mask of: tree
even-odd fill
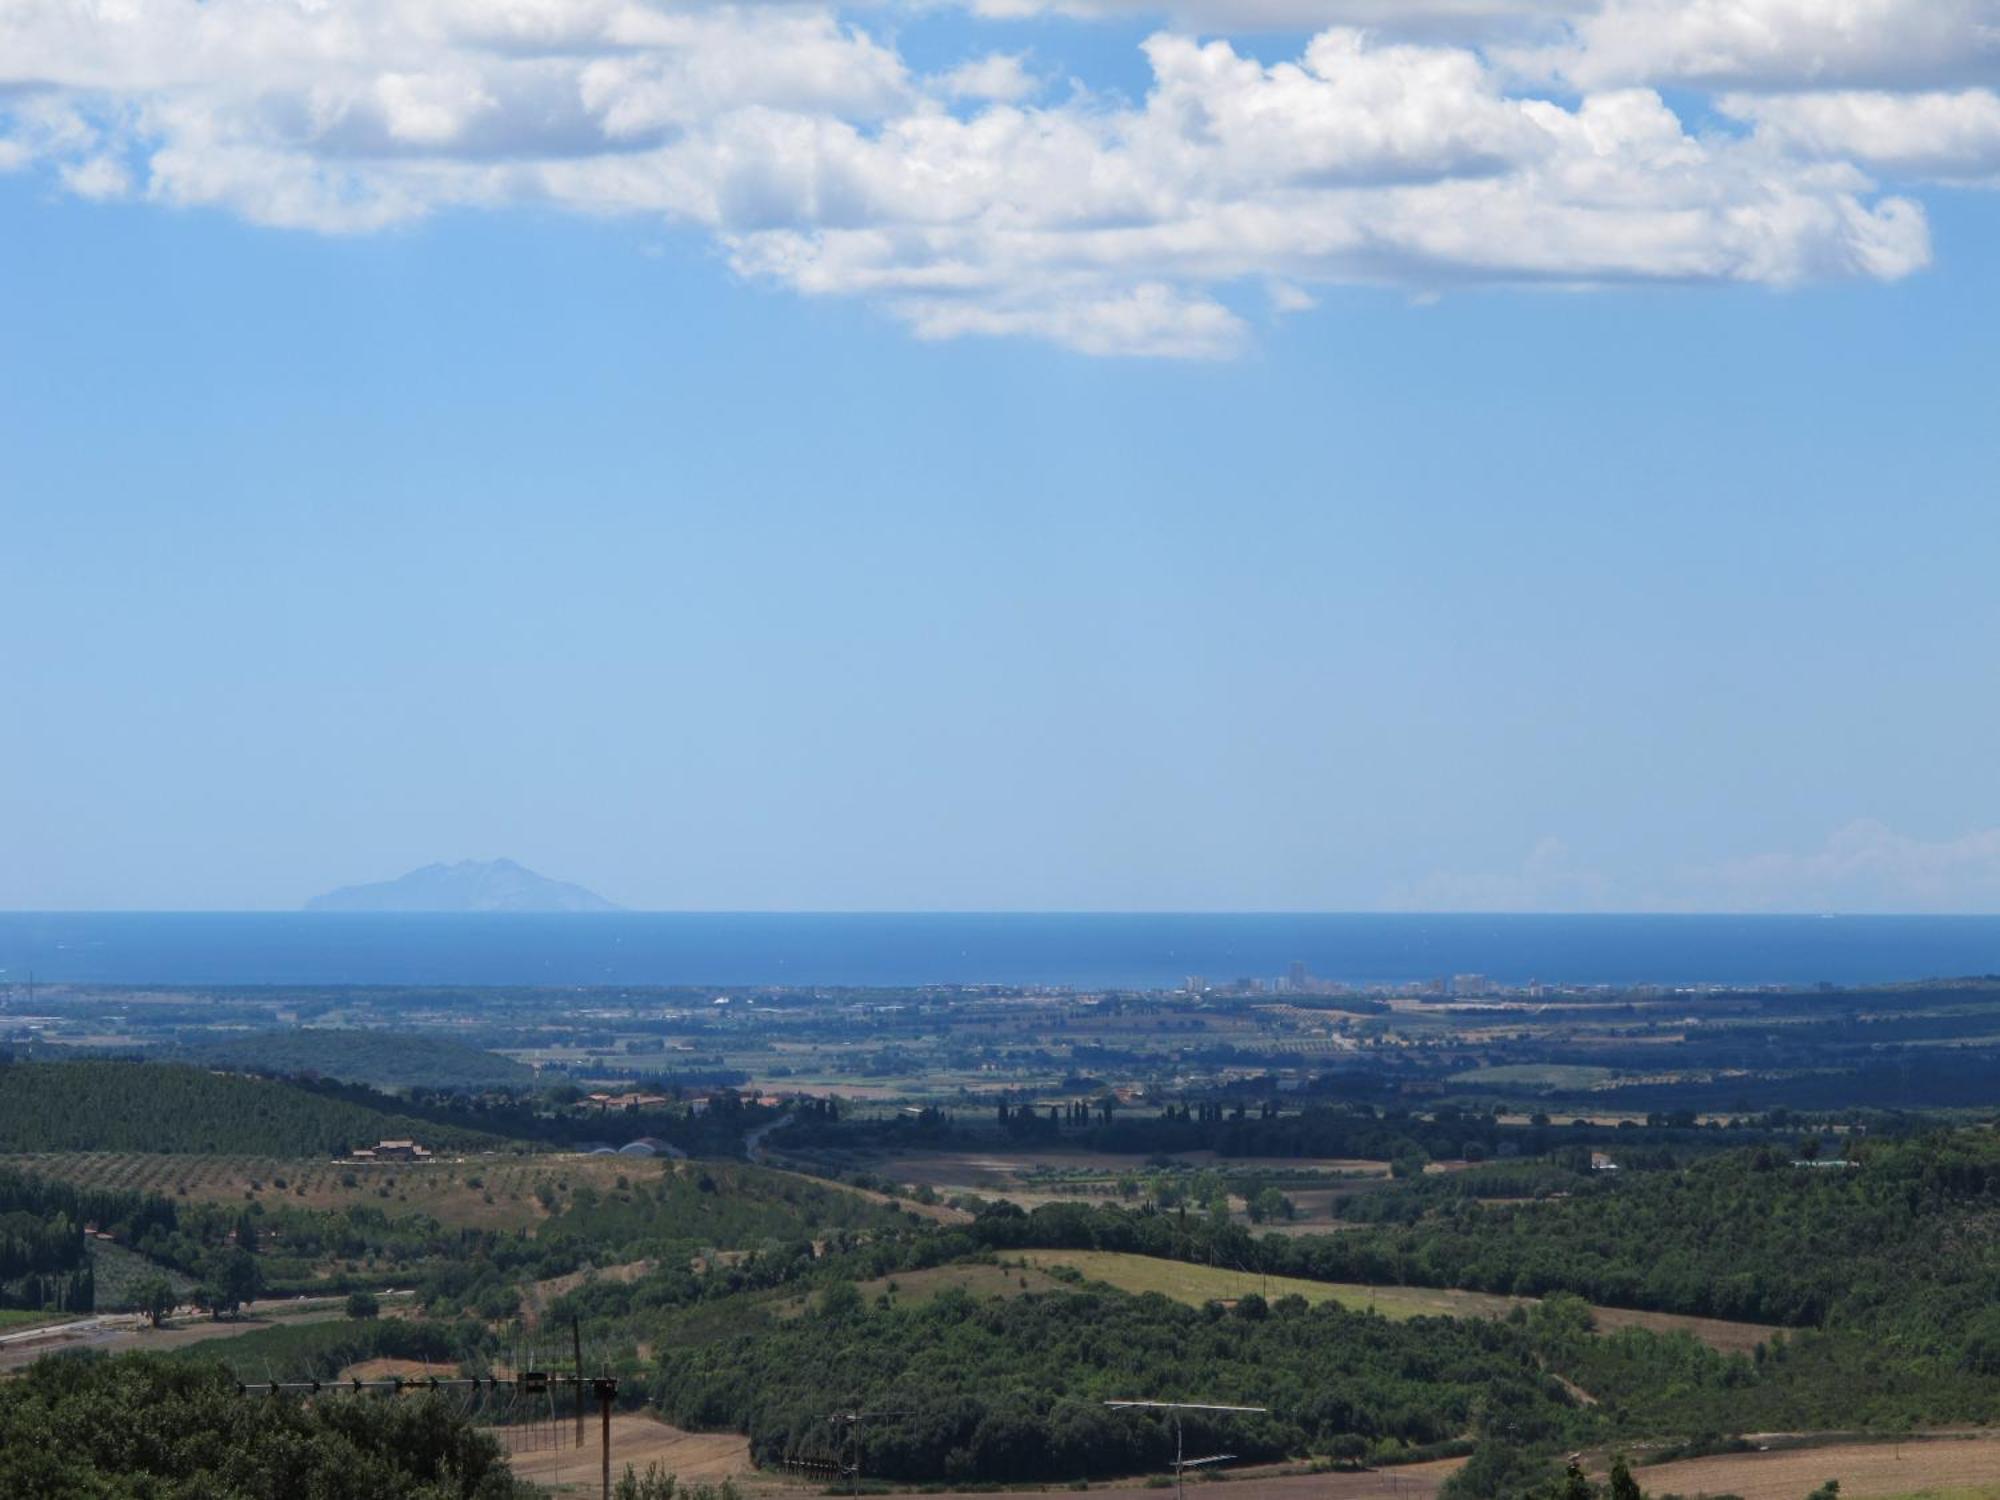
[[[172,1287],[164,1277],[156,1275],[150,1278],[137,1289],[137,1300],[141,1309],[148,1316],[151,1328],[159,1328],[177,1303]]]
[[[1192,1197],[1206,1210],[1215,1216],[1225,1215],[1228,1210],[1228,1195],[1227,1188],[1220,1174],[1212,1170],[1204,1170],[1196,1175],[1192,1188]]]
[[[235,1378],[222,1365],[146,1354],[106,1358],[45,1360],[0,1388],[0,1494],[12,1497],[235,1497],[279,1493],[325,1500],[531,1500],[536,1490],[513,1479],[496,1444],[440,1398],[312,1403],[240,1399]]]
[[[862,1296],[852,1281],[841,1280],[829,1284],[820,1295],[819,1314],[828,1321],[843,1321],[860,1316],[865,1310]]]
[[[1253,1195],[1247,1202],[1248,1213],[1253,1223],[1263,1223],[1273,1221],[1288,1221],[1293,1218],[1296,1210],[1291,1200],[1275,1187],[1265,1187]]]
[[[261,1292],[263,1283],[261,1270],[254,1256],[239,1247],[229,1250],[214,1266],[205,1288],[205,1299],[215,1317],[232,1315]]]
[[[347,1297],[345,1305],[346,1316],[352,1320],[372,1319],[378,1316],[380,1309],[378,1299],[372,1294],[365,1291],[355,1291]]]
[[[1610,1469],[1608,1490],[1609,1500],[1643,1500],[1641,1488],[1633,1477],[1625,1458],[1622,1454],[1615,1457]]]
[[[1557,1500],[1597,1500],[1597,1491],[1574,1460],[1567,1465],[1562,1481],[1556,1492]]]

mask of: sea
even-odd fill
[[[580,914],[168,913],[0,913],[0,994],[33,982],[184,986],[437,985],[490,986],[858,986],[979,985],[1167,989],[1197,977],[1211,984],[1284,976],[1298,963],[1316,978],[1356,984],[1399,984],[1473,973],[1503,984],[1844,985],[2000,974],[2000,916],[1716,916],[1688,915],[619,913]]]

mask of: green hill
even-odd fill
[[[382,1138],[413,1137],[434,1148],[487,1149],[503,1144],[499,1137],[426,1121],[325,1094],[308,1087],[164,1062],[90,1061],[0,1064],[0,1152],[102,1151],[299,1156],[333,1156]]]
[[[274,1075],[312,1074],[387,1088],[421,1087],[435,1089],[532,1086],[536,1075],[527,1065],[446,1037],[375,1030],[329,1029],[289,1029],[204,1038],[176,1048],[171,1056],[178,1060]]]

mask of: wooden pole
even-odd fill
[[[585,1443],[586,1407],[582,1373],[579,1317],[573,1316],[572,1325],[575,1381],[575,1444],[580,1451]]]
[[[617,1390],[616,1377],[599,1377],[591,1383],[600,1403],[602,1425],[601,1448],[602,1500],[611,1500],[612,1489],[611,1430],[612,1410]]]

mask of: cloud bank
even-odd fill
[[[1543,838],[1514,869],[1475,873],[1437,873],[1389,892],[1381,905],[1392,910],[1526,912],[1670,911],[1711,913],[2000,914],[2000,828],[1975,829],[1957,836],[1929,840],[1902,833],[1879,821],[1861,818],[1834,831],[1818,849],[1762,852],[1673,871],[1649,884],[1621,881],[1579,859],[1559,838]]]
[[[1728,909],[1748,911],[1920,912],[1985,913],[2000,911],[2000,829],[1979,829],[1951,838],[1927,840],[1901,833],[1876,820],[1858,820],[1833,833],[1817,851],[1763,853],[1690,873],[1697,885],[1716,891]]]
[[[1366,284],[1429,294],[1467,285],[1757,284],[1896,279],[1924,269],[1932,251],[1917,191],[1927,182],[1986,183],[2000,176],[2000,0],[1407,0],[1191,0],[1143,44],[1150,86],[1130,101],[1063,79],[1063,61],[981,46],[982,17],[1052,11],[1088,17],[1155,13],[1129,0],[970,0],[966,55],[930,74],[914,69],[893,43],[897,9],[634,0],[0,0],[0,170],[40,170],[68,194],[226,212],[261,225],[324,234],[370,234],[443,212],[526,207],[665,220],[707,233],[739,276],[804,295],[865,298],[924,338],[1015,334],[1101,355],[1224,357],[1245,345],[1256,319],[1310,306],[1316,287]],[[1294,57],[1273,64],[1195,28],[1247,33],[1263,25],[1313,31]],[[1663,98],[1664,88],[1710,91],[1707,124],[1692,128]]]

